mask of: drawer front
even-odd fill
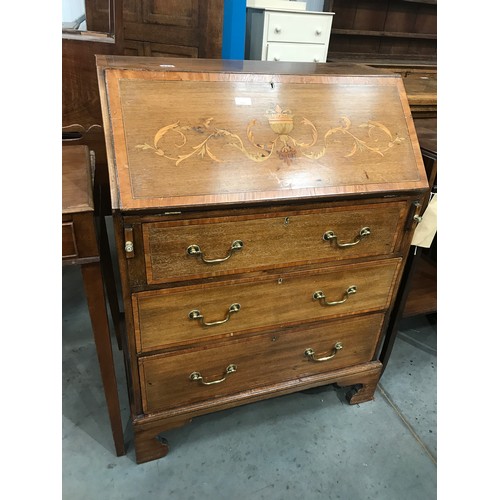
[[[267,44],[266,61],[273,61],[296,62],[315,62],[317,63],[326,62],[328,46],[324,44],[307,44],[285,43],[273,42]]]
[[[343,207],[328,209],[277,213],[270,216],[245,216],[187,221],[180,222],[147,223],[143,225],[144,250],[147,280],[150,285],[183,279],[233,274],[253,270],[259,270],[382,255],[389,255],[397,250],[397,237],[400,233],[406,211],[406,202],[395,202],[364,205],[359,207]],[[189,254],[187,249],[196,246],[201,250],[203,257],[198,253]],[[360,239],[359,234],[364,227],[369,227],[370,234]],[[234,241],[242,241],[241,249],[230,250]],[[336,237],[329,240],[323,238],[326,232],[333,232]],[[227,257],[224,261],[207,263],[202,260],[221,260]],[[351,246],[338,246],[351,243],[357,243]]]
[[[62,258],[64,259],[78,256],[78,254],[75,237],[74,230],[73,222],[62,222]]]
[[[233,336],[238,333],[258,331],[272,327],[288,326],[366,312],[381,311],[389,306],[392,290],[401,259],[391,259],[378,262],[319,269],[307,272],[293,272],[262,278],[246,279],[184,287],[133,294],[136,341],[138,353],[178,345],[194,343],[204,339]],[[341,302],[334,305],[327,305],[326,302]],[[347,293],[348,288],[351,292],[354,286],[356,293]],[[321,291],[325,298],[319,297]]]
[[[281,13],[269,12],[268,18],[267,41],[308,43],[328,44],[330,36],[332,16],[308,14],[286,13]]]
[[[238,393],[320,373],[328,372],[369,361],[373,358],[384,315],[376,314],[351,319],[347,321],[337,321],[304,330],[291,330],[278,333],[268,333],[248,338],[212,345],[208,349],[185,351],[173,354],[149,356],[139,359],[142,398],[145,413],[150,413]],[[219,380],[225,377],[224,381],[207,385],[202,384]]]

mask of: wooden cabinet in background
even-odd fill
[[[328,57],[328,61],[344,60],[366,62],[398,62],[405,65],[428,64],[436,64],[437,56],[437,0],[325,0],[324,8],[325,12],[335,12]]]
[[[128,55],[143,56],[155,56],[220,58],[222,49],[222,32],[224,5],[224,0],[164,0],[160,2],[152,0],[123,0],[124,53]]]
[[[176,59],[98,57],[98,67],[110,170],[115,229],[127,326],[127,366],[136,458],[138,464],[165,456],[169,448],[159,434],[208,413],[325,384],[353,387],[347,396],[351,404],[371,400],[383,368],[378,355],[414,230],[416,210],[429,188],[401,77],[358,66]]]

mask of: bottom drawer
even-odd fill
[[[205,349],[193,349],[160,355],[151,355],[139,359],[141,387],[144,413],[152,413],[268,386],[302,377],[335,370],[370,361],[373,357],[383,320],[383,313],[368,316],[332,321],[319,326],[264,334],[248,338],[216,343]]]

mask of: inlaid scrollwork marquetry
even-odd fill
[[[190,157],[197,156],[203,158],[207,156],[216,162],[224,162],[223,158],[218,157],[210,147],[213,140],[226,139],[228,146],[237,149],[247,158],[255,162],[264,162],[275,154],[288,165],[296,158],[301,156],[314,160],[321,159],[332,146],[330,138],[336,134],[341,134],[353,141],[350,151],[342,156],[346,159],[366,150],[381,156],[405,139],[393,133],[382,123],[370,120],[357,126],[365,132],[365,139],[354,133],[351,120],[344,116],[340,118],[340,125],[326,130],[320,142],[318,130],[312,121],[303,116],[299,124],[304,126],[310,135],[310,140],[303,142],[291,135],[294,129],[294,116],[291,110],[276,106],[265,113],[271,131],[276,134],[264,142],[257,142],[254,133],[254,128],[259,122],[255,118],[247,124],[246,132],[247,146],[239,135],[223,128],[213,127],[213,116],[195,126],[185,125],[181,126],[179,121],[160,128],[155,134],[152,144],[147,143],[135,145],[137,149],[152,150],[155,154],[175,162],[176,166]],[[168,135],[174,135],[179,141],[173,145],[174,151],[167,151],[161,147],[161,142]],[[187,132],[194,131],[203,136],[203,140],[192,145],[188,143]],[[381,141],[381,134],[386,140]],[[253,146],[250,151],[248,145]],[[315,146],[320,148],[314,150]]]

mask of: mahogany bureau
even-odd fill
[[[328,64],[117,57],[96,56],[107,145],[115,229],[127,323],[126,359],[136,458],[138,464],[165,456],[169,446],[159,434],[204,414],[321,385],[353,386],[347,397],[352,404],[371,400],[383,368],[378,355],[421,203],[429,188],[401,77],[360,67]]]

